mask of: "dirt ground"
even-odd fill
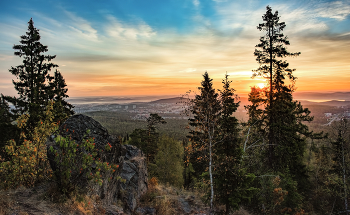
[[[109,205],[107,206],[100,204],[98,198],[93,198],[85,196],[78,199],[74,198],[61,203],[57,198],[57,191],[55,190],[55,186],[49,183],[45,183],[33,188],[27,188],[21,187],[15,190],[0,191],[0,215],[103,215],[126,215],[120,205]],[[148,207],[156,209],[156,215],[163,215],[184,214],[193,215],[204,215],[209,214],[209,207],[202,202],[201,197],[202,195],[198,193],[161,185],[157,185],[153,190],[148,192],[141,198],[140,207]],[[250,214],[246,211],[242,209],[234,213],[234,215],[248,215]],[[141,215],[142,213],[135,212],[135,214]]]
[[[99,205],[97,200],[86,197],[79,200],[75,199],[66,201],[63,203],[54,203],[57,202],[54,195],[49,195],[54,192],[52,186],[48,183],[31,188],[27,188],[21,187],[15,190],[0,191],[0,215],[37,215],[41,214],[54,215],[68,215],[72,214],[76,215],[93,214],[91,215],[100,214],[122,214],[122,210],[120,207],[113,205],[107,207],[105,206]]]

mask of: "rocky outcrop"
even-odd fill
[[[142,194],[146,193],[147,189],[147,168],[144,168],[147,166],[145,158],[142,154],[141,150],[134,146],[128,145],[124,145],[122,146],[125,151],[125,156],[123,156],[124,159],[120,174],[121,177],[127,181],[121,184],[121,190],[123,201],[126,202],[127,206],[131,211],[135,210],[137,206],[137,201],[141,196]]]
[[[96,185],[97,184],[92,185],[87,178],[77,172],[72,172],[71,178],[76,178],[75,182],[80,189],[91,195],[98,195],[101,200],[104,204],[110,204],[119,200],[123,201],[125,211],[133,212],[137,207],[138,200],[147,190],[147,167],[145,158],[141,150],[134,146],[120,144],[119,139],[108,134],[108,132],[101,124],[90,117],[80,114],[73,116],[66,120],[66,122],[60,126],[57,133],[52,135],[48,138],[47,145],[48,149],[52,146],[59,154],[60,150],[59,145],[56,145],[55,138],[58,135],[72,138],[75,142],[75,144],[79,144],[87,138],[94,138],[95,148],[97,148],[99,152],[97,156],[101,160],[110,164],[114,164],[119,165],[118,171],[104,175],[102,186]],[[47,154],[51,166],[54,171],[58,169],[60,164],[55,162],[55,154],[48,150]],[[105,147],[108,143],[112,146],[111,151],[106,151]],[[125,182],[121,182],[117,179],[119,175]],[[86,134],[87,130],[91,130],[89,134]],[[58,174],[56,177],[60,177]]]

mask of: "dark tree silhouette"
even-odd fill
[[[336,125],[334,129],[335,129],[337,133],[337,137],[335,141],[332,141],[331,146],[333,150],[333,166],[330,172],[334,174],[338,177],[338,181],[337,185],[334,190],[336,191],[340,191],[338,195],[343,201],[343,206],[334,210],[347,211],[343,213],[349,215],[348,206],[348,192],[350,167],[349,163],[350,153],[350,143],[349,134],[350,124],[347,118],[342,118]]]
[[[247,106],[250,118],[249,124],[259,127],[255,130],[260,132],[260,136],[264,141],[262,148],[266,153],[268,170],[264,172],[271,171],[275,173],[289,173],[286,175],[291,175],[292,179],[298,182],[298,193],[305,191],[308,185],[306,171],[306,167],[303,163],[303,157],[306,147],[305,137],[311,137],[312,133],[303,122],[309,122],[313,120],[313,117],[309,116],[310,112],[307,108],[303,108],[300,102],[294,101],[292,94],[295,90],[295,84],[296,78],[293,74],[295,69],[289,69],[289,63],[282,58],[290,56],[298,56],[301,52],[292,53],[288,52],[285,46],[290,44],[287,38],[282,32],[286,26],[284,22],[279,21],[278,12],[272,13],[271,7],[267,6],[266,11],[262,18],[264,22],[258,26],[258,30],[266,32],[265,36],[260,37],[260,41],[254,53],[256,60],[260,65],[256,70],[253,70],[253,78],[257,76],[266,78],[268,83],[268,87],[261,90],[253,87],[249,97],[252,105]],[[289,193],[286,200],[286,207],[294,208],[299,206],[301,198],[297,194]],[[286,84],[286,78],[290,79]]]
[[[146,146],[147,150],[145,151],[147,155],[147,160],[150,162],[154,163],[155,156],[156,156],[158,148],[157,146],[157,142],[159,138],[159,134],[156,129],[156,125],[160,123],[161,124],[165,124],[166,122],[162,117],[155,113],[149,115],[151,116],[147,118],[147,131]]]
[[[243,150],[242,145],[242,139],[239,133],[240,130],[238,120],[232,115],[237,109],[239,105],[239,102],[235,102],[234,89],[230,87],[231,81],[228,80],[228,76],[227,74],[222,82],[223,84],[223,89],[220,93],[221,110],[220,123],[219,121],[220,129],[219,140],[213,149],[213,155],[215,168],[214,177],[215,186],[216,193],[215,197],[217,202],[225,205],[225,214],[228,215],[231,211],[238,210],[241,202],[251,197],[255,190],[255,189],[250,186],[255,177],[253,174],[248,174],[242,163]]]
[[[66,88],[67,86],[63,77],[61,73],[57,70],[56,70],[54,74],[54,78],[50,84],[51,92],[50,99],[53,99],[55,102],[53,106],[54,106],[54,121],[59,123],[63,120],[67,119],[67,118],[75,113],[72,109],[75,107],[63,99],[70,97],[67,94],[68,89]]]
[[[159,133],[158,133],[156,125],[160,123],[165,124],[166,122],[162,117],[155,113],[151,113],[149,118],[148,116],[147,121],[147,129],[135,129],[131,135],[130,133],[130,137],[131,139],[130,144],[134,145],[138,147],[145,153],[147,160],[148,163],[152,163],[154,164],[155,155],[156,155],[158,149],[157,144],[159,137]]]
[[[47,47],[40,43],[41,36],[40,38],[39,30],[34,27],[34,23],[32,19],[28,23],[28,30],[25,35],[21,36],[20,45],[14,45],[13,47],[15,55],[23,58],[23,64],[13,67],[9,70],[12,74],[16,76],[17,80],[13,80],[13,84],[19,95],[19,98],[6,96],[5,99],[10,102],[15,106],[14,112],[17,116],[24,113],[29,113],[30,117],[27,123],[27,130],[29,135],[38,122],[42,119],[49,100],[53,99],[53,100],[57,99],[56,108],[59,104],[61,106],[58,110],[62,110],[67,115],[61,116],[62,113],[56,112],[56,119],[62,121],[73,113],[71,105],[63,101],[63,98],[69,97],[66,94],[67,90],[62,75],[56,70],[54,78],[50,74],[51,69],[59,67],[51,61],[57,56],[47,55],[43,54],[48,51]]]
[[[12,123],[15,119],[14,115],[11,113],[10,108],[3,95],[1,93],[0,102],[0,151],[0,155],[1,157],[6,159],[5,155],[7,154],[3,152],[3,148],[10,139],[16,139],[19,133],[19,131],[16,125],[12,124]]]
[[[286,36],[284,36],[282,32],[286,26],[284,22],[279,21],[278,11],[272,13],[271,7],[267,6],[266,9],[266,14],[262,15],[263,22],[257,26],[258,30],[266,32],[265,36],[260,37],[260,43],[256,47],[254,54],[256,57],[256,61],[260,64],[259,68],[252,71],[254,72],[253,77],[258,76],[265,77],[268,81],[270,90],[267,95],[267,105],[266,109],[270,112],[268,113],[269,129],[268,134],[269,148],[268,155],[270,168],[274,168],[275,158],[274,148],[276,147],[276,143],[273,141],[277,138],[274,137],[276,128],[275,123],[278,116],[273,112],[277,97],[277,93],[287,93],[291,94],[294,90],[293,86],[287,86],[284,81],[286,75],[291,80],[293,85],[296,79],[292,73],[295,69],[288,68],[289,64],[284,60],[281,59],[288,56],[298,56],[301,52],[293,53],[288,52],[284,45],[291,45]]]
[[[193,153],[191,156],[191,161],[195,170],[198,174],[202,174],[208,167],[210,190],[210,207],[213,211],[214,192],[213,175],[213,146],[217,143],[219,134],[219,123],[221,111],[221,105],[218,96],[219,96],[213,87],[212,79],[210,79],[208,73],[205,71],[204,79],[201,83],[201,87],[197,88],[200,90],[200,94],[195,96],[196,97],[190,101],[190,111],[193,115],[193,118],[189,118],[190,132],[189,138],[192,143],[192,149]]]

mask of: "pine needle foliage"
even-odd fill
[[[189,119],[189,124],[191,128],[189,137],[192,144],[192,148],[193,152],[191,162],[193,165],[196,172],[200,174],[207,172],[209,177],[210,193],[210,207],[213,211],[214,192],[213,173],[213,147],[219,139],[219,124],[221,112],[221,105],[219,99],[219,95],[213,87],[212,79],[209,78],[209,75],[206,71],[203,76],[204,80],[201,83],[201,87],[198,87],[200,94],[196,95],[195,98],[191,102],[190,111],[194,117]]]
[[[73,106],[67,103],[62,101],[62,99],[68,97],[66,94],[67,90],[62,75],[57,70],[54,76],[50,75],[51,70],[59,66],[51,61],[57,56],[53,55],[45,55],[45,52],[48,52],[48,47],[40,43],[41,36],[38,29],[34,27],[34,23],[32,19],[28,22],[28,30],[25,35],[21,35],[20,45],[14,45],[13,47],[15,56],[23,58],[22,64],[12,68],[8,71],[17,77],[13,81],[15,89],[18,93],[19,97],[13,97],[7,96],[4,98],[15,106],[14,113],[18,116],[22,114],[30,114],[25,128],[28,133],[32,133],[34,128],[39,121],[44,118],[44,113],[50,100],[56,100],[54,113],[56,122],[62,121],[74,113],[72,110]],[[66,115],[61,117],[61,108]],[[60,105],[60,109],[56,107]]]
[[[260,38],[260,42],[256,47],[254,54],[259,65],[257,69],[253,71],[253,77],[264,77],[267,81],[268,87],[261,89],[253,87],[248,99],[253,103],[246,107],[249,114],[249,126],[254,126],[259,138],[262,143],[260,147],[262,154],[261,158],[267,168],[264,169],[265,174],[270,173],[273,175],[279,173],[285,174],[287,170],[292,180],[297,182],[297,192],[301,193],[306,191],[309,186],[307,178],[307,171],[306,166],[303,162],[303,158],[306,147],[306,137],[312,137],[312,134],[305,123],[313,120],[308,109],[303,107],[299,102],[294,100],[292,94],[295,90],[295,84],[296,78],[293,73],[296,69],[289,69],[289,63],[283,58],[299,56],[300,52],[291,53],[287,51],[286,45],[290,45],[289,39],[282,32],[286,26],[285,22],[280,22],[280,18],[278,12],[273,13],[271,7],[267,6],[266,13],[262,16],[263,22],[257,26],[257,30],[267,33]],[[299,201],[295,201],[289,198],[290,206],[286,201],[286,206],[293,208],[300,207],[302,199],[298,197]],[[294,195],[289,191],[289,196]]]
[[[242,139],[240,135],[240,130],[238,120],[232,115],[237,109],[239,105],[239,102],[235,102],[234,90],[230,85],[232,81],[228,81],[228,75],[226,74],[225,78],[222,82],[224,87],[220,93],[220,100],[222,109],[220,119],[220,130],[219,139],[222,141],[218,141],[213,150],[215,167],[214,168],[214,178],[216,194],[216,203],[225,205],[225,214],[230,214],[231,211],[238,210],[241,203],[245,201],[249,201],[256,189],[250,186],[255,177],[254,175],[247,172],[242,163],[243,150],[242,145]]]

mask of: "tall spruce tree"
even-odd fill
[[[293,101],[292,93],[295,91],[295,82],[296,78],[293,74],[294,69],[289,69],[289,63],[282,59],[289,56],[298,56],[301,52],[293,53],[288,52],[285,46],[290,44],[286,37],[282,32],[286,26],[284,22],[279,22],[279,18],[277,10],[273,15],[271,7],[267,6],[266,14],[262,17],[264,22],[257,27],[261,31],[265,31],[266,35],[260,38],[260,43],[256,46],[257,48],[254,53],[257,61],[260,65],[258,69],[254,70],[253,77],[258,76],[264,77],[268,80],[269,88],[265,95],[259,94],[260,98],[256,98],[257,103],[248,107],[257,107],[262,104],[263,109],[255,108],[257,109],[249,114],[254,115],[260,115],[259,119],[264,124],[266,137],[268,142],[267,153],[269,166],[276,171],[282,170],[288,165],[292,172],[298,166],[297,163],[301,164],[301,158],[305,149],[305,142],[302,135],[309,135],[308,127],[301,123],[307,121],[312,121],[313,118],[309,116],[310,112],[307,108],[305,110],[298,101]],[[285,83],[286,75],[290,81],[290,84]]]
[[[230,212],[239,208],[239,204],[245,200],[251,197],[255,190],[255,189],[249,186],[255,177],[253,174],[248,174],[242,164],[243,149],[242,146],[242,140],[239,133],[240,130],[238,120],[232,115],[237,109],[239,105],[239,102],[235,102],[234,93],[234,89],[230,87],[231,81],[228,80],[228,75],[226,74],[225,79],[222,81],[223,85],[223,89],[220,94],[220,100],[222,109],[220,119],[220,130],[219,139],[222,141],[218,141],[213,150],[214,154],[214,160],[215,168],[214,178],[216,194],[216,201],[220,204],[225,204],[225,214],[228,215]]]
[[[51,70],[59,66],[51,61],[57,56],[47,55],[43,54],[48,51],[47,47],[40,43],[40,38],[39,30],[34,27],[34,23],[32,19],[28,22],[28,30],[25,35],[21,36],[20,45],[14,45],[13,48],[15,50],[14,54],[22,58],[23,56],[23,64],[13,67],[9,70],[12,74],[16,76],[17,80],[13,80],[14,87],[18,91],[19,97],[8,97],[4,98],[15,106],[14,114],[19,115],[25,113],[29,113],[30,117],[27,123],[27,129],[28,133],[31,133],[38,122],[43,118],[45,109],[47,106],[50,99],[57,99],[58,104],[64,111],[64,113],[73,114],[72,106],[62,99],[67,97],[64,80],[59,72],[56,72],[55,77],[50,75]],[[60,113],[57,112],[56,120],[64,120],[65,116],[61,119]]]
[[[268,129],[267,133],[268,137],[268,154],[269,164],[272,169],[275,169],[276,158],[275,157],[275,150],[277,137],[275,136],[278,129],[276,121],[280,117],[274,112],[279,111],[276,107],[280,101],[277,101],[277,96],[282,97],[292,93],[294,89],[293,86],[295,79],[292,73],[295,69],[288,68],[289,64],[284,60],[281,59],[288,56],[298,56],[301,52],[293,53],[288,52],[284,46],[290,44],[287,38],[282,33],[285,27],[285,22],[279,22],[278,10],[273,15],[271,7],[267,6],[266,11],[262,18],[264,22],[257,26],[258,30],[266,32],[265,36],[260,37],[260,43],[256,47],[260,49],[255,49],[254,55],[256,56],[256,60],[260,65],[258,69],[254,70],[253,77],[258,76],[264,77],[268,80],[269,88],[269,92],[267,93],[266,104],[266,115],[265,120],[268,121]],[[292,81],[292,85],[289,86],[285,84],[285,75]]]
[[[289,69],[289,63],[282,59],[289,56],[298,56],[301,52],[292,53],[288,52],[285,46],[290,44],[287,38],[282,32],[286,26],[284,22],[279,21],[278,12],[272,13],[271,7],[267,6],[266,11],[262,18],[264,22],[257,26],[258,30],[266,32],[265,36],[260,37],[260,41],[254,53],[256,60],[260,65],[256,70],[253,70],[253,77],[259,76],[267,79],[268,87],[264,89],[265,93],[258,93],[255,87],[252,91],[249,96],[254,104],[247,106],[250,117],[251,126],[255,120],[259,120],[257,131],[261,132],[261,136],[265,141],[263,148],[267,157],[267,165],[272,172],[277,173],[283,173],[288,172],[292,179],[298,182],[298,193],[307,188],[307,182],[306,167],[303,163],[303,157],[306,147],[305,137],[311,136],[307,126],[302,122],[309,122],[313,120],[313,117],[309,116],[310,112],[307,108],[304,109],[300,103],[293,100],[292,94],[295,90],[295,82],[296,78],[293,74],[295,69]],[[292,208],[300,206],[295,201],[290,200],[290,205],[286,205]],[[293,193],[289,193],[289,197],[292,197]],[[289,83],[285,82],[287,77]]]
[[[200,90],[200,94],[196,95],[194,99],[191,100],[190,112],[193,114],[193,118],[189,118],[190,132],[189,138],[192,143],[192,148],[193,152],[191,156],[191,162],[197,174],[208,172],[209,176],[210,194],[210,207],[213,211],[214,192],[213,173],[213,146],[218,142],[219,128],[219,124],[221,112],[221,105],[218,96],[219,96],[213,87],[212,79],[210,79],[208,73],[205,71],[204,79],[201,83],[202,86],[198,88]]]

